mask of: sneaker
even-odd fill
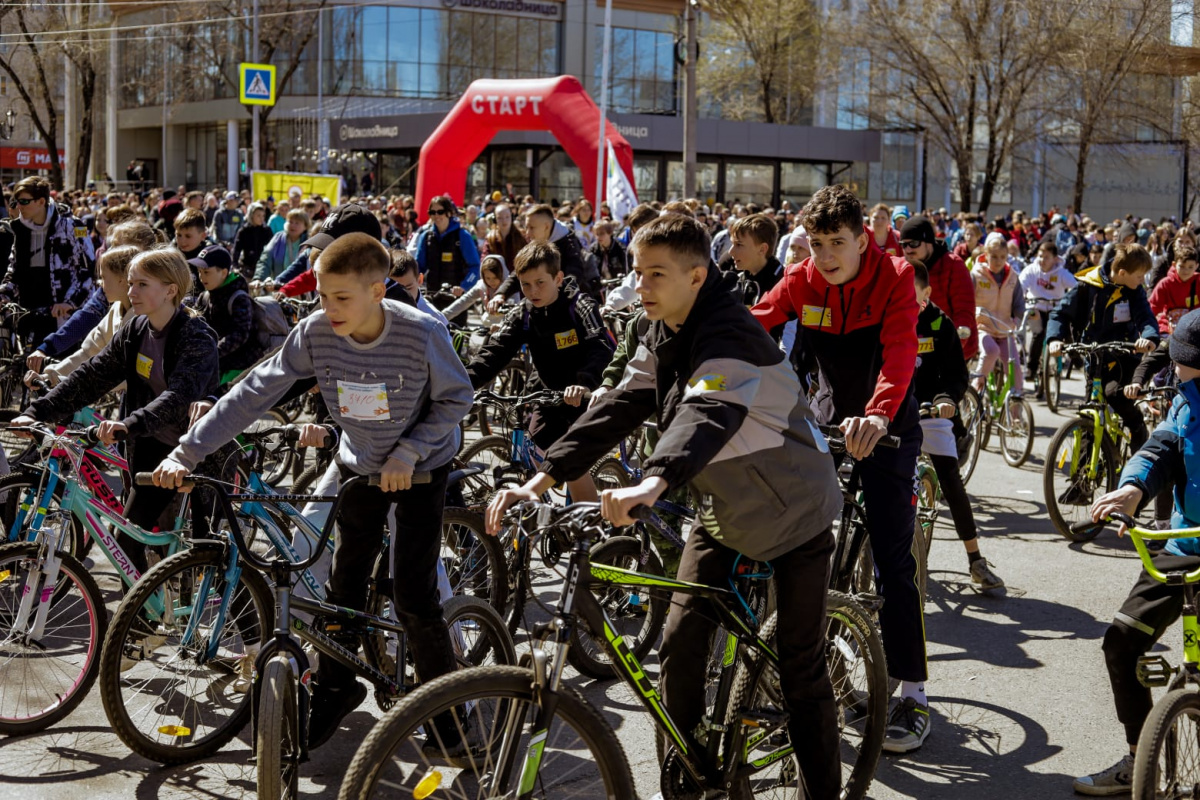
[[[233,692],[244,694],[250,691],[253,683],[253,670],[260,649],[259,645],[255,644],[247,647],[245,654],[237,658],[237,675],[232,686]]]
[[[131,669],[140,662],[145,660],[159,647],[166,642],[167,636],[155,633],[145,635],[141,642],[134,644],[126,643],[122,653],[119,671],[123,673]]]
[[[1005,582],[993,572],[989,563],[986,559],[980,558],[970,564],[970,571],[972,582],[980,589],[984,591],[1003,588],[1005,587]]]
[[[883,746],[884,751],[892,753],[909,753],[920,748],[929,734],[930,728],[929,706],[917,702],[915,698],[904,698],[894,707],[889,715]]]
[[[1134,755],[1126,754],[1122,759],[1106,770],[1087,776],[1074,779],[1073,786],[1076,793],[1092,796],[1112,796],[1126,794],[1130,794],[1132,790],[1132,771],[1134,767]]]
[[[353,685],[343,688],[320,688],[319,680],[313,691],[309,724],[308,746],[310,750],[316,749],[332,738],[342,720],[365,700],[367,693],[366,687],[356,680]]]

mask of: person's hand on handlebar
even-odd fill
[[[590,396],[588,399],[588,408],[590,408],[598,402],[598,400],[610,391],[610,387],[601,386],[591,392]]]
[[[47,382],[46,376],[33,369],[28,370],[23,379],[23,382],[26,387],[33,388],[36,381],[37,382]]]
[[[1057,340],[1052,342],[1048,343],[1048,352],[1050,356],[1054,356],[1056,357],[1060,355],[1063,349],[1063,341]]]
[[[414,466],[394,457],[388,457],[380,473],[380,488],[385,492],[405,491],[411,488],[414,471]]]
[[[504,303],[504,298],[498,294],[487,302],[486,309],[489,314],[498,314],[500,311]]]
[[[579,407],[592,391],[581,385],[573,385],[568,387],[564,390],[563,397],[563,402],[568,405],[575,407]]]
[[[105,420],[98,426],[96,434],[99,441],[106,445],[110,446],[116,443],[118,434],[128,435],[128,430],[124,423],[110,420]]]
[[[634,507],[641,505],[652,506],[668,488],[667,482],[661,476],[654,476],[644,479],[639,485],[616,489],[601,491],[601,510],[603,518],[616,526],[626,526],[634,523],[629,513]]]
[[[298,443],[298,447],[324,447],[329,434],[329,430],[326,426],[312,423],[307,423],[300,426],[300,431]]]
[[[934,407],[934,413],[937,418],[946,419],[952,419],[958,409],[953,403],[947,402],[936,403]]]
[[[1157,348],[1157,343],[1152,340],[1143,337],[1136,340],[1134,347],[1137,352],[1143,354],[1151,352]]]
[[[489,503],[485,513],[485,529],[487,534],[495,536],[502,530],[504,516],[510,507],[519,503],[530,501],[539,501],[544,493],[554,486],[555,482],[547,473],[539,472],[525,484],[519,488],[503,490],[497,493]]]
[[[40,350],[35,350],[26,358],[26,367],[31,371],[40,373],[43,365],[47,357],[46,353]]]
[[[846,447],[846,453],[856,460],[861,460],[870,456],[879,440],[887,433],[888,420],[879,414],[865,417],[851,417],[844,420],[839,427],[845,437]]]
[[[1142,490],[1132,485],[1125,485],[1098,498],[1091,507],[1091,517],[1094,522],[1102,522],[1113,513],[1121,513],[1131,516],[1135,515],[1144,495]],[[1123,537],[1128,529],[1123,523],[1118,530],[1118,535]]]
[[[25,414],[21,414],[8,423],[8,427],[27,427],[37,424],[37,420],[33,417]],[[32,433],[25,431],[14,431],[13,433],[24,438],[33,438]]]
[[[191,470],[174,460],[167,458],[162,461],[155,469],[152,474],[154,486],[167,489],[175,489],[187,493],[191,489],[183,487],[183,481],[190,474]]]
[[[1126,398],[1131,399],[1136,399],[1141,395],[1145,388],[1140,384],[1133,383],[1128,385],[1123,388],[1123,393]]]
[[[189,421],[188,426],[189,430],[206,414],[214,407],[214,403],[208,400],[194,401],[189,407]]]

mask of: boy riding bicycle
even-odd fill
[[[1077,282],[1073,274],[1060,262],[1057,245],[1049,240],[1039,244],[1037,259],[1025,267],[1020,274],[1020,286],[1026,297],[1026,306],[1032,319],[1033,336],[1029,349],[1029,362],[1026,366],[1026,379],[1032,380],[1039,367],[1046,335],[1046,327],[1051,310]]]
[[[824,655],[825,606],[829,564],[834,545],[830,526],[843,501],[832,465],[794,373],[783,354],[732,293],[737,278],[710,267],[709,236],[701,224],[689,217],[669,213],[641,228],[629,247],[638,277],[637,290],[652,325],[626,367],[620,383],[591,406],[549,452],[540,472],[520,489],[499,492],[487,511],[488,530],[498,532],[506,509],[517,502],[537,498],[556,483],[586,473],[595,462],[651,415],[657,415],[661,435],[639,485],[602,493],[603,516],[615,525],[631,525],[630,511],[637,505],[652,505],[668,491],[688,483],[701,506],[696,525],[687,541],[677,576],[682,580],[709,585],[726,585],[738,554],[772,563],[777,588],[780,626],[777,640],[783,694],[789,715],[788,731],[810,799],[838,798],[841,779],[836,706]],[[675,595],[660,650],[664,704],[681,729],[691,735],[704,715],[705,670],[715,626],[707,605],[688,595]]]
[[[1163,489],[1173,489],[1174,503],[1171,528],[1200,527],[1200,498],[1195,481],[1200,472],[1200,428],[1197,423],[1200,399],[1200,313],[1190,312],[1180,319],[1168,345],[1179,381],[1180,394],[1175,400],[1169,415],[1125,466],[1117,489],[1099,498],[1092,507],[1092,519],[1098,521],[1117,511],[1133,516]],[[1136,742],[1152,706],[1151,691],[1138,682],[1137,662],[1180,617],[1183,601],[1182,586],[1164,585],[1143,570],[1104,636],[1103,648],[1118,716],[1125,729],[1130,751],[1113,766],[1101,772],[1074,780],[1075,791],[1094,796],[1129,794]],[[1162,572],[1194,570],[1200,563],[1200,539],[1171,540],[1162,551],[1154,556],[1155,567]]]
[[[1089,269],[1077,274],[1078,285],[1069,291],[1051,313],[1046,335],[1050,356],[1061,354],[1063,341],[1072,330],[1077,340],[1086,343],[1135,342],[1135,349],[1142,354],[1155,349],[1160,337],[1158,325],[1145,294],[1143,279],[1152,266],[1151,255],[1137,243],[1115,245],[1112,263]],[[1148,433],[1143,417],[1134,400],[1125,396],[1123,389],[1131,381],[1139,360],[1137,354],[1119,355],[1102,366],[1100,377],[1103,383],[1106,400],[1130,430],[1131,450],[1137,450],[1146,441]]]

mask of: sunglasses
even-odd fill
[[[35,201],[34,198],[13,198],[10,203],[10,207],[13,208],[17,207],[17,205],[26,206],[30,204]]]
[[[900,242],[901,247],[906,250],[912,250],[919,249],[923,243],[923,242],[911,240],[905,240]]]
[[[444,215],[448,213],[445,209],[429,209],[429,215],[433,216],[437,216]]]

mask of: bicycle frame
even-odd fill
[[[720,617],[719,624],[728,631],[715,708],[724,710],[732,689],[733,669],[741,650],[751,648],[777,666],[778,658],[772,648],[757,635],[749,621],[736,610],[739,596],[736,591],[634,572],[613,566],[590,564],[588,537],[575,538],[566,578],[551,624],[539,627],[540,643],[534,650],[533,660],[536,684],[545,691],[523,760],[517,798],[531,798],[542,756],[542,750],[556,706],[554,694],[559,688],[574,625],[580,617],[591,630],[602,634],[604,647],[622,681],[626,683],[676,749],[682,766],[699,786],[726,785],[744,773],[761,769],[794,752],[790,745],[744,766],[737,758],[726,758],[718,774],[707,767],[718,763],[719,753],[743,753],[771,734],[764,730],[750,738],[741,725],[729,729],[711,728],[722,736],[710,736],[704,748],[697,744],[690,732],[681,731],[665,707],[655,684],[649,678],[590,590],[594,587],[651,588],[698,596],[710,600]],[[511,718],[497,762],[497,785],[506,785],[515,763],[517,737],[512,727],[521,721]],[[547,639],[556,642],[554,661],[547,674],[547,657],[541,646]]]

